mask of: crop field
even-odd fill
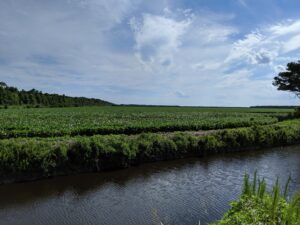
[[[44,177],[91,171],[99,171],[124,168],[146,162],[165,160],[224,152],[252,147],[267,147],[298,143],[300,139],[300,133],[299,120],[288,120],[279,122],[279,118],[287,116],[292,109],[222,108],[170,107],[144,107],[106,106],[101,107],[47,108],[30,108],[12,107],[0,110],[0,183]],[[209,132],[204,132],[200,130],[212,130]],[[204,133],[206,135],[196,135],[194,134]]]
[[[142,107],[109,106],[105,107],[49,108],[12,108],[0,110],[0,139],[20,137],[43,137],[87,135],[89,136],[97,134],[135,134],[145,132],[164,132],[194,130],[205,130],[244,127],[255,125],[261,125],[272,124],[278,122],[278,116],[283,116],[288,114],[293,109],[251,108],[231,108],[173,107]]]
[[[289,125],[285,123],[244,128],[228,129],[202,136],[196,136],[188,132],[173,132],[172,135],[165,135],[157,133],[147,133],[136,135],[95,135],[91,137],[81,136],[72,137],[66,136],[62,137],[40,138],[35,137],[29,138],[18,138],[4,139],[0,140],[0,183],[8,179],[18,179],[25,175],[35,174],[44,177],[60,174],[66,174],[81,171],[99,171],[124,168],[146,162],[176,159],[184,157],[195,157],[212,154],[229,152],[252,148],[254,145],[258,148],[264,148],[275,146],[289,145],[299,143],[300,139],[300,120],[294,120],[296,123]]]

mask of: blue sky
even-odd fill
[[[285,68],[287,62],[300,60],[300,0],[113,0],[1,0],[0,5],[0,80],[17,87],[27,89],[35,88],[46,92],[99,98],[118,103],[224,106],[277,105],[299,104],[299,100],[290,93],[279,92],[272,85],[272,78]]]

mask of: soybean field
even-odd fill
[[[106,106],[104,107],[81,107],[59,108],[12,108],[0,110],[0,138],[33,137],[77,136],[78,135],[85,135],[90,136],[98,134],[136,134],[146,132],[165,132],[195,130],[207,130],[231,128],[244,127],[248,127],[254,125],[263,125],[272,124],[278,122],[278,118],[286,115],[293,110],[289,109],[255,108],[216,108],[194,107],[150,107],[116,106]]]

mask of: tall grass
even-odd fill
[[[251,182],[248,174],[245,175],[241,198],[238,202],[231,203],[231,209],[227,212],[222,220],[214,225],[257,225],[261,224],[266,225],[300,225],[300,191],[295,194],[291,200],[288,199],[288,188],[292,178],[289,177],[282,191],[280,187],[279,180],[277,179],[271,191],[267,192],[265,179],[259,180],[256,171]]]
[[[257,126],[249,128],[243,128],[227,130],[203,136],[198,136],[191,133],[176,133],[165,135],[166,134],[149,133],[131,136],[125,135],[98,135],[90,137],[79,136],[75,137],[37,138],[19,138],[0,140],[0,183],[9,178],[13,179],[31,176],[38,174],[39,177],[53,176],[59,174],[66,174],[91,171],[108,170],[122,168],[146,162],[176,159],[185,157],[196,156],[200,156],[225,152],[240,151],[275,146],[279,146],[291,144],[295,144],[300,142],[300,126],[270,126]],[[246,191],[250,193],[257,191],[257,185],[250,190]],[[264,187],[260,187],[261,192]]]

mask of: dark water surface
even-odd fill
[[[136,225],[159,224],[159,220],[171,225],[198,225],[199,219],[202,225],[220,219],[225,211],[229,208],[228,203],[239,196],[244,172],[252,174],[257,168],[259,175],[266,177],[268,182],[274,182],[277,175],[283,184],[290,174],[293,179],[291,186],[291,193],[300,188],[300,146],[279,148],[262,151],[227,154],[197,159],[187,159],[168,162],[154,163],[119,171],[63,177],[26,183],[4,185],[0,186],[0,224],[7,225],[86,225]]]

